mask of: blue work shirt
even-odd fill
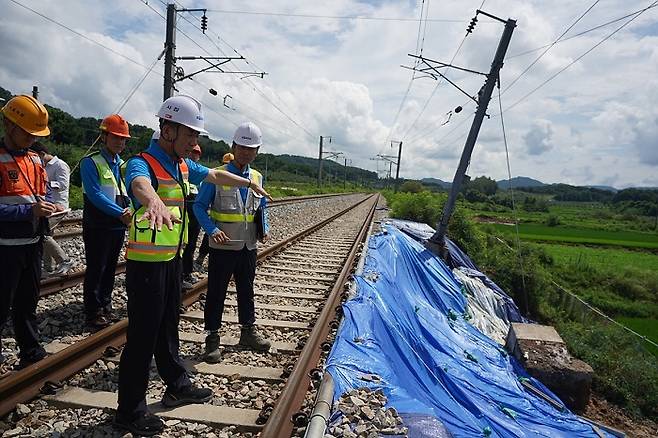
[[[33,218],[33,214],[32,210],[33,204],[22,204],[18,205],[12,204],[0,204],[0,221],[5,222],[14,222],[31,221]],[[11,150],[4,145],[4,141],[0,140],[0,147],[5,148],[8,153],[13,156],[22,156],[26,155],[28,151],[27,149],[21,150]],[[52,202],[52,193],[48,184],[46,184],[46,192],[45,201]]]
[[[137,177],[142,176],[147,178],[153,183],[147,162],[142,158],[137,156],[132,158],[127,162],[125,182],[128,189],[128,193],[133,203],[135,210],[138,210],[141,206],[140,202],[133,196],[131,185],[133,180]],[[151,140],[151,143],[145,152],[151,155],[175,178],[180,181],[181,179],[179,172],[178,160],[171,158],[162,148],[156,140]],[[189,173],[189,182],[198,186],[208,175],[210,169],[189,159],[185,159]]]
[[[198,221],[209,236],[219,229],[213,219],[209,217],[208,211],[214,201],[216,193],[216,187],[213,183],[204,182],[201,186],[194,202],[193,209],[195,215]],[[245,166],[245,170],[241,170],[231,162],[226,167],[226,171],[245,178],[249,178],[250,170],[249,165]],[[266,235],[269,231],[269,224],[266,206],[268,202],[264,196],[261,200],[260,207],[264,209],[263,220],[263,226]],[[239,187],[239,191],[244,205],[246,201],[249,189],[246,187]]]
[[[116,203],[116,199],[110,199],[101,189],[99,176],[97,167],[91,157],[84,157],[80,163],[80,172],[85,195],[92,204],[104,213],[109,216],[117,218],[123,214],[124,208],[120,206]],[[123,185],[120,170],[121,161],[119,155],[111,155],[105,148],[101,148],[100,153],[107,161],[117,183]],[[125,195],[125,186],[121,190]]]

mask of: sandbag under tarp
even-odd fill
[[[438,419],[454,437],[597,437],[590,424],[567,410],[558,410],[542,399],[526,391],[518,379],[527,378],[538,389],[557,399],[546,387],[528,375],[519,364],[494,341],[477,330],[464,317],[467,303],[459,284],[448,267],[420,244],[393,227],[386,226],[386,233],[370,237],[364,272],[355,278],[357,295],[343,304],[344,318],[325,366],[335,382],[335,399],[348,390],[364,386],[383,390],[389,405],[396,408],[406,421],[431,416]],[[414,428],[409,424],[410,436],[424,436],[421,434],[413,435]]]

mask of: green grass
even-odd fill
[[[653,249],[658,249],[658,234],[648,233],[644,233],[633,231],[611,231],[586,228],[567,227],[563,226],[553,227],[537,224],[519,224],[519,232],[521,240],[550,241],[576,243],[599,245],[612,245],[630,247]],[[496,230],[505,234],[514,234],[515,228],[511,226],[499,224],[491,224]]]
[[[640,270],[658,271],[658,255],[642,251],[636,251],[619,248],[597,248],[579,245],[543,244],[539,244],[548,254],[552,256],[557,263],[570,264],[586,264],[598,268],[616,270],[626,268],[632,268]]]
[[[616,320],[622,324],[649,339],[655,343],[658,343],[658,319],[640,318],[620,317]],[[658,347],[655,346],[647,342],[643,342],[645,347],[656,356],[658,356]]]

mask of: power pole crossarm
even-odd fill
[[[427,243],[428,248],[437,254],[443,255],[445,246],[445,236],[450,218],[454,209],[457,196],[461,188],[466,170],[470,161],[471,155],[494,88],[499,76],[499,72],[503,65],[504,58],[510,42],[513,31],[516,25],[516,20],[508,19],[505,23],[505,27],[494,58],[491,68],[479,97],[477,110],[464,147],[457,170],[454,177],[450,193],[445,205],[440,219],[437,225],[437,230]]]

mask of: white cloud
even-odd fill
[[[208,39],[180,16],[177,55],[207,54],[185,37],[183,31],[216,57],[218,43],[226,54],[234,54],[227,41],[247,57],[251,64],[235,62],[231,69],[267,71],[265,79],[206,73],[179,84],[181,91],[195,95],[205,103],[208,128],[214,137],[229,138],[236,124],[248,118],[262,125],[268,152],[316,156],[320,134],[334,137],[331,149],[344,151],[359,166],[376,169],[370,158],[378,153],[396,154],[386,140],[403,140],[402,176],[409,177],[435,177],[450,181],[459,158],[475,105],[448,83],[441,83],[420,119],[418,115],[438,83],[430,79],[415,79],[395,125],[393,121],[412,74],[398,65],[413,65],[407,54],[415,51],[418,23],[408,22],[295,18],[220,13],[217,9],[263,11],[334,16],[363,15],[386,17],[419,17],[421,2],[391,1],[378,3],[343,0],[326,3],[275,0],[267,2],[180,0],[187,7],[210,7]],[[658,93],[658,38],[655,34],[653,9],[504,115],[513,173],[551,182],[567,180],[576,184],[613,183],[623,186],[654,181],[658,157],[656,144],[658,112],[653,109]],[[42,100],[79,116],[101,117],[115,110],[146,70],[9,2],[0,17],[0,85],[14,92],[28,92],[35,83],[40,86]],[[140,1],[34,0],[28,6],[144,65],[150,65],[162,50],[165,21]],[[521,56],[511,56],[551,42],[587,7],[563,0],[547,3],[539,0],[488,0],[485,9],[504,18],[511,14],[518,22],[501,75],[503,90],[541,51]],[[430,4],[430,18],[465,20],[461,23],[431,22],[427,25],[423,54],[431,59],[450,61],[480,0],[451,0]],[[502,97],[504,109],[514,103],[603,38],[615,26],[611,26],[556,45]],[[495,91],[471,161],[470,173],[505,178],[507,172]],[[454,61],[456,65],[487,72],[502,29],[501,24],[482,18],[474,32],[468,36]],[[130,121],[155,127],[154,113],[162,97],[161,61],[122,111]],[[646,6],[639,0],[600,3],[571,31],[570,35]],[[447,75],[473,96],[483,84],[483,77],[450,70]],[[203,66],[203,61],[179,61],[187,73]],[[221,97],[229,93],[234,111],[223,106]],[[153,9],[164,11],[161,2],[148,2]],[[460,104],[465,109],[460,113],[447,114]],[[207,94],[210,87],[220,91],[218,97]],[[186,19],[199,21],[185,13]]]

